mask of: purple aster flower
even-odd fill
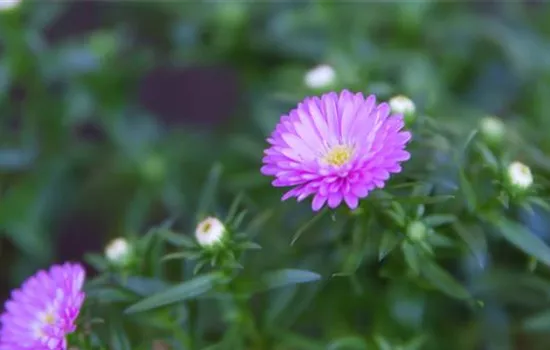
[[[352,210],[358,206],[358,200],[367,196],[370,191],[376,188],[382,188],[392,173],[397,173],[401,171],[400,163],[409,159],[410,155],[404,148],[411,138],[411,132],[401,131],[404,126],[403,116],[398,114],[390,115],[390,106],[386,103],[377,104],[375,96],[371,95],[365,98],[362,93],[354,94],[345,90],[338,94],[333,92],[317,97],[307,98],[288,114],[283,116],[272,134],[267,140],[271,145],[264,153],[262,174],[276,177],[272,185],[279,187],[294,186],[282,197],[282,201],[294,196],[300,201],[313,194],[312,208],[315,212],[328,203],[329,208],[336,208],[343,200]]]
[[[62,265],[54,265],[47,271],[40,271],[25,281],[20,289],[12,290],[11,299],[6,302],[5,311],[0,317],[0,350],[63,350],[67,349],[66,335],[75,330],[75,322],[85,297],[81,290],[85,279],[85,272],[82,266],[78,264],[66,263]]]

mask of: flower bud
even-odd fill
[[[495,145],[501,143],[505,135],[506,129],[504,124],[500,118],[492,116],[487,116],[482,118],[479,124],[479,128],[481,135],[487,143]]]
[[[125,238],[116,238],[107,245],[105,249],[105,255],[108,260],[115,265],[121,266],[125,266],[129,263],[131,259],[133,254],[133,250],[131,246]]]
[[[427,234],[428,230],[425,224],[420,221],[412,221],[407,227],[407,235],[412,241],[416,241],[416,242],[424,240]]]
[[[159,182],[163,180],[166,174],[166,164],[163,158],[157,154],[153,154],[145,158],[141,165],[141,170],[144,178],[151,182]]]
[[[512,163],[508,166],[506,176],[509,184],[513,189],[522,191],[528,189],[533,183],[533,176],[529,167],[524,164],[517,161]]]
[[[327,64],[323,64],[315,67],[307,72],[304,77],[304,82],[306,86],[312,89],[322,89],[327,88],[333,85],[336,79],[336,73],[333,67]]]
[[[199,223],[196,228],[195,233],[195,237],[199,245],[203,247],[211,247],[216,245],[220,243],[224,237],[226,232],[226,228],[220,220],[214,217],[208,217]]]
[[[0,11],[5,11],[10,10],[14,8],[20,4],[22,0],[0,0]]]
[[[415,116],[416,107],[413,101],[407,97],[403,95],[398,95],[393,97],[389,101],[389,103],[392,113],[401,114],[403,115],[407,124],[411,124],[415,120],[416,114]]]

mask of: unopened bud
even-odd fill
[[[480,133],[487,143],[495,145],[501,143],[505,135],[506,129],[505,125],[500,118],[492,116],[488,116],[481,119],[479,126]]]
[[[420,221],[412,221],[407,227],[407,236],[413,241],[420,241],[424,240],[427,234],[428,230],[425,224]]]
[[[211,247],[216,245],[222,241],[226,232],[226,228],[220,220],[214,217],[208,217],[199,223],[196,228],[195,233],[195,237],[199,245],[205,247]]]
[[[116,238],[107,245],[105,249],[105,255],[108,260],[115,265],[123,266],[128,264],[132,257],[132,252],[133,250],[131,246],[125,238]]]
[[[415,120],[416,116],[416,107],[413,101],[409,98],[403,95],[399,95],[392,97],[389,101],[389,103],[392,113],[399,114],[403,115],[407,124],[411,124]]]
[[[323,64],[315,67],[310,70],[305,74],[304,78],[304,82],[306,86],[312,89],[320,89],[327,88],[333,85],[336,79],[336,73],[333,67],[327,64]]]

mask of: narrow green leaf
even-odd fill
[[[282,269],[274,271],[268,272],[263,275],[261,279],[262,286],[261,288],[263,291],[290,285],[313,282],[318,280],[322,277],[318,274],[310,271],[305,270],[291,269]]]
[[[425,258],[421,263],[421,275],[435,287],[450,296],[459,299],[470,299],[471,297],[469,292],[446,271],[440,267],[434,262],[427,258]]]
[[[487,254],[487,244],[486,237],[483,231],[477,226],[473,226],[471,225],[467,227],[457,221],[453,223],[453,228],[454,230],[466,244],[469,249],[472,253],[481,267],[485,266],[485,261]]]
[[[397,196],[390,198],[381,198],[378,200],[385,201],[398,201],[403,204],[410,204],[414,205],[423,204],[433,204],[447,201],[455,198],[455,195],[440,195],[438,196]]]
[[[529,255],[537,259],[541,262],[550,267],[550,248],[538,237],[521,225],[502,218],[493,220],[493,224],[498,228],[505,239]]]
[[[467,204],[468,209],[473,212],[477,206],[477,199],[475,191],[470,181],[468,180],[464,171],[461,167],[459,170],[459,174],[460,188],[465,199]]]
[[[550,203],[541,198],[537,197],[529,197],[528,200],[531,203],[540,207],[545,210],[550,212]]]
[[[402,243],[402,249],[406,263],[415,275],[419,275],[420,273],[420,265],[421,263],[419,259],[419,253],[414,245],[406,241]]]
[[[312,339],[307,338],[297,334],[291,333],[285,333],[279,332],[280,335],[278,337],[283,345],[290,349],[303,350],[326,350],[325,346],[317,341]]]
[[[151,296],[142,300],[126,309],[124,312],[128,314],[145,311],[180,302],[200,296],[208,291],[217,283],[221,281],[221,275],[218,273],[210,273],[179,284],[166,290]]]
[[[550,331],[550,310],[545,310],[534,315],[525,320],[523,326],[524,330],[531,331],[546,332]]]
[[[102,256],[98,254],[87,254],[84,256],[84,260],[90,265],[99,271],[104,271],[108,269],[109,265],[106,259]]]
[[[428,226],[433,228],[451,223],[456,221],[457,220],[456,216],[448,214],[436,214],[434,215],[430,215],[422,219],[423,222]]]
[[[240,249],[245,250],[261,250],[262,248],[259,244],[252,242],[245,242],[239,245],[239,247]]]
[[[461,153],[460,156],[462,160],[464,160],[467,153],[470,145],[477,135],[478,134],[478,130],[476,129],[474,130],[472,130],[468,135],[461,149]]]
[[[194,260],[200,257],[202,253],[198,252],[195,252],[187,251],[185,252],[181,252],[171,253],[166,255],[162,257],[161,261],[165,262],[165,261],[181,259],[185,259]]]
[[[232,227],[236,230],[240,227],[245,217],[248,212],[247,210],[243,210],[235,216],[235,218],[231,224]]]
[[[403,236],[396,233],[392,231],[388,230],[383,233],[380,243],[378,253],[378,260],[380,261],[386,257],[398,244],[403,238]]]
[[[321,212],[314,216],[297,230],[297,231],[292,238],[290,245],[293,246],[297,240],[301,237],[302,234],[314,224],[318,221],[329,211],[325,209],[321,211]]]
[[[226,224],[230,224],[233,220],[238,211],[238,208],[242,201],[244,196],[242,192],[236,196],[231,205],[226,218],[225,221]]]
[[[351,336],[344,337],[331,341],[327,346],[327,350],[367,350],[368,348],[365,339],[359,337]]]
[[[428,338],[424,335],[420,335],[407,342],[403,347],[403,350],[419,350],[423,349]]]
[[[482,157],[485,162],[491,169],[496,170],[499,168],[499,163],[497,159],[493,153],[486,145],[482,143],[478,143],[477,145],[477,149],[478,149]]]
[[[169,230],[163,230],[159,232],[159,236],[168,242],[176,246],[188,248],[192,248],[197,247],[196,243],[192,238],[187,235],[179,233],[174,232]]]
[[[213,166],[202,189],[200,199],[197,208],[197,221],[200,221],[208,212],[214,200],[217,187],[221,176],[222,170],[221,164],[217,163],[213,165]]]

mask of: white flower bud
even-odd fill
[[[411,240],[416,241],[420,241],[424,240],[428,232],[428,230],[425,224],[420,221],[415,221],[410,223],[407,227],[407,235]]]
[[[408,115],[412,115],[416,112],[416,107],[413,101],[407,97],[403,95],[399,95],[392,97],[389,101],[390,108],[393,113],[402,114],[406,116]]]
[[[22,0],[0,0],[0,11],[3,11],[12,9],[16,7]]]
[[[517,161],[510,164],[507,169],[507,177],[510,185],[520,190],[525,190],[529,188],[533,183],[533,176],[529,167],[524,164]]]
[[[315,67],[307,72],[304,77],[304,82],[306,86],[312,89],[319,89],[326,88],[330,86],[335,83],[336,77],[336,73],[333,67],[327,64],[323,64]]]
[[[196,228],[195,233],[195,237],[199,245],[205,247],[209,247],[213,246],[217,244],[222,240],[224,236],[226,231],[225,227],[221,221],[214,217],[208,217],[199,223]]]
[[[132,254],[132,247],[125,238],[116,238],[107,245],[105,249],[105,255],[108,260],[112,263],[116,265],[125,265],[131,260]]]
[[[505,124],[498,117],[490,116],[482,118],[479,125],[479,129],[483,138],[488,142],[493,144],[497,144],[501,142],[505,134],[506,130]]]

